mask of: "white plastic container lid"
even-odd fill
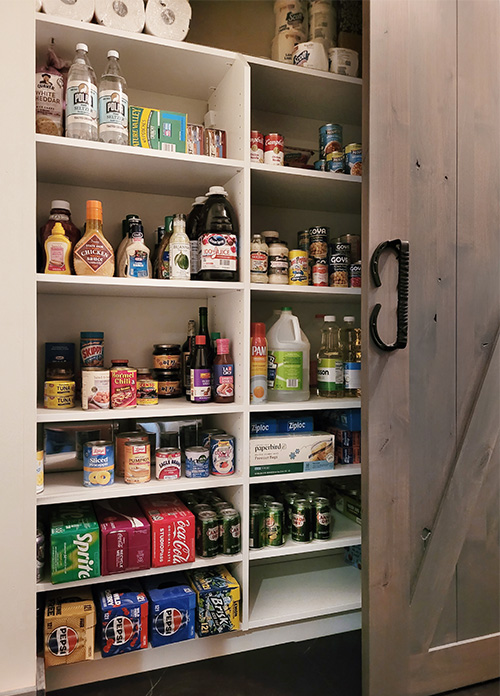
[[[355,317],[351,316],[345,316],[344,315],[343,320],[347,322],[348,321],[355,321]]]
[[[68,201],[62,200],[53,200],[51,203],[51,209],[63,209],[67,210],[71,212],[70,204]]]
[[[325,315],[324,320],[326,322],[335,322],[336,320],[336,316],[334,315]]]
[[[76,46],[76,51],[81,50],[87,53],[88,53],[88,48],[87,44],[83,43],[78,43]]]
[[[193,204],[194,205],[198,205],[202,204],[206,202],[207,198],[206,196],[197,196],[194,201]]]
[[[113,57],[117,59],[119,59],[119,52],[115,50],[109,50],[107,54],[108,59],[109,58]]]
[[[228,195],[223,186],[211,186],[208,191],[206,195],[206,196],[215,195],[222,195],[226,196]]]

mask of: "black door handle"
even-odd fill
[[[377,320],[382,305],[378,303],[373,307],[370,317],[369,328],[372,339],[377,347],[381,350],[389,352],[398,349],[404,349],[407,345],[408,326],[409,304],[409,242],[398,239],[390,241],[385,241],[378,245],[371,258],[370,269],[375,286],[380,287],[382,283],[379,275],[378,266],[381,254],[386,250],[394,251],[398,260],[398,279],[397,290],[398,294],[397,311],[397,334],[396,341],[391,344],[384,343],[379,336],[377,325]]]

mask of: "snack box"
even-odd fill
[[[197,596],[196,625],[196,631],[199,637],[214,635],[239,630],[240,624],[240,585],[224,566],[219,565],[211,568],[199,569],[188,572],[190,583]]]
[[[90,590],[86,588],[78,588],[58,592],[47,595],[44,616],[44,654],[46,667],[79,662],[94,659],[94,636],[96,621],[96,608]]]
[[[361,557],[361,545],[355,545],[353,546],[349,546],[344,548],[344,561],[348,564],[360,569],[362,568]]]
[[[335,509],[350,519],[361,525],[361,502],[360,500],[346,493],[336,490],[335,493]]]
[[[96,577],[100,576],[100,557],[99,526],[91,503],[86,501],[61,504],[54,506],[52,513],[50,538],[51,550],[51,579],[53,584]]]
[[[192,588],[188,585],[185,576],[181,573],[172,573],[164,576],[148,577],[144,578],[142,583],[149,601],[149,637],[152,647],[188,640],[194,638],[195,624],[196,594]]]
[[[255,417],[251,418],[250,431],[250,436],[252,437],[263,436],[272,434],[276,434],[278,431],[278,422],[276,418],[270,417],[264,418]]]
[[[98,632],[100,636],[102,657],[108,657],[127,652],[138,650],[148,646],[148,600],[138,581],[132,580],[128,582],[114,583],[101,589],[98,594]]]
[[[116,499],[114,500],[105,500],[94,503],[95,512],[99,523],[101,536],[101,574],[106,575],[150,568],[151,556],[151,526],[135,499]]]
[[[158,150],[160,147],[159,131],[160,119],[160,111],[155,109],[147,108],[143,107],[129,106],[129,145],[136,147],[140,147]]]
[[[314,424],[312,415],[298,418],[292,418],[280,417],[278,420],[278,432],[283,433],[289,433],[314,432]]]
[[[161,110],[159,124],[159,136],[160,142],[159,149],[171,152],[186,152],[186,142],[187,114],[183,113],[170,112]]]
[[[329,433],[320,431],[304,434],[282,434],[250,438],[250,477],[276,474],[297,473],[305,473],[334,468],[334,436]]]
[[[150,523],[152,534],[152,567],[159,567],[192,562],[195,558],[195,517],[176,495],[171,493],[140,497],[138,501]]]

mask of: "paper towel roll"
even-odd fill
[[[331,48],[329,51],[329,68],[330,72],[347,76],[356,77],[358,73],[359,61],[358,53],[354,50],[343,48]]]
[[[145,21],[144,0],[95,0],[95,15],[96,19],[99,24],[117,29],[134,32],[142,32]]]
[[[274,8],[276,23],[276,34],[285,31],[293,31],[301,36],[302,41],[307,40],[308,34],[308,8],[307,3],[303,0],[275,0]]]
[[[192,13],[190,3],[186,0],[148,0],[146,7],[145,31],[150,34],[162,38],[181,41],[185,38],[189,30],[190,22]]]
[[[336,12],[330,0],[312,0],[310,4],[309,13],[309,41],[318,41],[322,43],[327,50],[333,46],[337,46],[337,31]]]
[[[51,15],[55,15],[78,21],[89,22],[93,19],[95,4],[95,0],[42,0],[42,7],[44,12]]]
[[[271,57],[274,60],[285,63],[292,64],[292,55],[294,46],[302,40],[302,37],[298,34],[294,32],[281,32],[275,36],[272,42]]]
[[[296,45],[293,50],[293,64],[296,65],[313,69],[328,71],[328,57],[324,46],[318,42],[304,42]]]

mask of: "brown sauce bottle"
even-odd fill
[[[39,241],[37,264],[37,272],[43,272],[46,264],[45,242],[50,235],[55,224],[59,222],[63,227],[66,235],[70,241],[72,246],[70,252],[70,263],[71,273],[75,274],[73,263],[73,251],[74,247],[79,240],[81,236],[80,230],[74,224],[71,219],[71,212],[69,202],[61,200],[53,200],[51,203],[51,208],[48,221],[40,228],[38,241]]]
[[[234,363],[229,348],[229,339],[219,339],[216,340],[217,353],[214,358],[212,370],[213,374],[213,400],[217,403],[230,403],[234,402]]]

